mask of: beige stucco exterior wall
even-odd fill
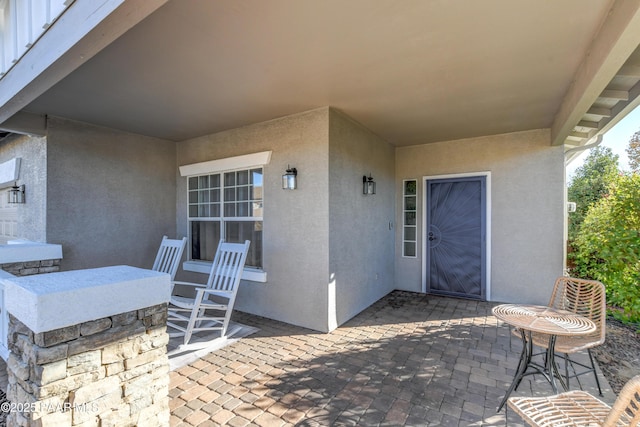
[[[330,251],[329,272],[329,304],[336,304],[335,318],[329,318],[330,329],[340,325],[394,289],[394,210],[395,148],[388,143],[347,116],[335,110],[331,110],[330,119],[329,148],[329,244]],[[368,196],[362,194],[362,176],[371,174],[376,183],[376,194]]]
[[[317,330],[327,330],[327,295],[329,247],[328,126],[329,108],[321,109],[184,141],[177,144],[177,162],[178,166],[272,150],[270,163],[264,166],[263,268],[267,274],[267,283],[242,281],[236,302],[237,309]],[[187,178],[177,176],[178,235],[187,235]],[[281,178],[289,165],[298,169],[298,189],[293,192],[281,189]],[[207,276],[193,273],[197,280],[204,282]]]
[[[163,235],[175,236],[175,205],[175,142],[168,141],[56,118],[49,118],[47,142],[47,242],[62,244],[64,256],[62,270],[80,269],[122,264],[150,268]]]
[[[396,214],[401,222],[402,179],[417,179],[419,184],[418,215],[418,258],[405,258],[401,256],[401,228],[396,234],[396,288],[420,292],[422,288],[422,263],[423,251],[422,222],[424,199],[423,177],[489,171],[491,175],[490,215],[491,227],[491,266],[490,297],[493,301],[547,303],[555,278],[563,273],[564,199],[564,185],[563,148],[550,146],[550,134],[548,130],[531,131],[397,148],[396,153]]]
[[[39,242],[46,242],[46,199],[47,195],[46,182],[46,137],[20,135],[15,135],[0,143],[0,164],[17,157],[21,158],[21,165],[18,185],[25,184],[26,204],[8,205],[6,189],[0,190],[0,203],[1,209],[11,212],[11,217],[17,220],[16,235],[5,239],[10,241],[12,237]]]

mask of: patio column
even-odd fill
[[[8,372],[9,382],[7,393],[10,404],[7,425],[20,426],[99,425],[103,426],[136,425],[168,426],[170,414],[168,403],[169,366],[166,350],[168,339],[166,331],[167,304],[171,293],[170,277],[166,274],[125,266],[110,267],[22,277],[4,280],[6,305],[10,315]]]

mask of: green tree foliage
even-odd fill
[[[609,184],[615,179],[619,172],[618,167],[618,155],[613,154],[612,150],[607,147],[597,147],[591,150],[583,165],[576,170],[575,174],[568,187],[568,201],[576,203],[576,212],[569,214],[569,222],[568,237],[570,244],[574,240],[582,222],[590,206],[602,198],[603,195],[607,193]]]
[[[590,208],[583,221],[574,241],[576,270],[576,275],[601,281],[605,284],[607,291],[607,304],[614,307],[613,315],[623,321],[640,322],[640,173],[618,174],[608,188],[608,194]]]
[[[640,131],[636,131],[632,136],[626,149],[626,151],[629,157],[629,163],[632,171],[640,174]]]

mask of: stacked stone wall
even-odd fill
[[[169,338],[166,332],[167,304],[163,304],[37,334],[10,315],[9,332],[9,347],[11,352],[7,364],[9,382],[7,395],[10,407],[7,424],[13,426],[118,426],[168,426],[170,414],[168,404],[169,366],[166,348]]]
[[[42,260],[10,263],[0,264],[0,269],[1,269],[15,276],[27,276],[37,274],[60,272],[60,259],[51,259],[49,260]]]

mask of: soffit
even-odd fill
[[[569,162],[575,157],[580,154],[580,150],[574,150],[575,147],[588,145],[597,136],[603,134],[616,124],[620,119],[640,104],[640,46],[631,55],[588,109],[582,116],[580,121],[573,127],[572,131],[566,138],[564,142],[565,149],[568,153],[567,162]]]
[[[437,1],[407,0],[403,1],[335,0],[304,2],[291,0],[199,1],[170,1],[24,108],[31,113],[55,115],[176,141],[263,121],[327,105],[338,108],[393,144],[398,146],[550,127],[575,74],[610,7],[610,0],[583,0],[473,1],[463,0]]]

